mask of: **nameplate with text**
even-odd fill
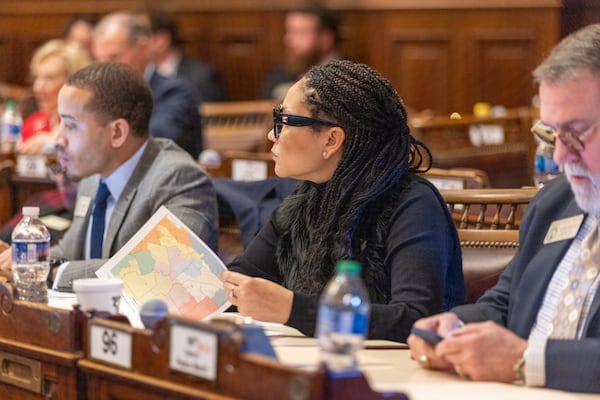
[[[179,325],[172,325],[170,333],[170,343],[169,366],[171,369],[212,381],[216,380],[217,374],[218,337],[216,333],[189,326]]]
[[[124,368],[131,369],[132,365],[132,331],[130,327],[126,326],[122,329],[107,325],[93,322],[90,326],[89,351],[90,358],[92,358]]]
[[[264,180],[268,178],[268,165],[266,161],[250,160],[236,159],[232,161],[232,179],[236,181],[253,181]]]
[[[48,176],[47,160],[47,156],[37,155],[33,155],[19,154],[17,157],[17,161],[16,170],[19,176],[29,177],[44,178]]]

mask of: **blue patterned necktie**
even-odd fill
[[[91,242],[90,251],[90,258],[102,258],[102,250],[105,224],[105,220],[107,200],[110,195],[110,193],[104,181],[101,179],[94,203],[94,208],[92,216]]]

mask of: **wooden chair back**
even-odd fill
[[[521,187],[533,184],[533,161],[535,145],[530,129],[533,119],[537,114],[537,110],[529,108],[508,109],[505,115],[480,117],[473,115],[464,115],[459,119],[453,119],[448,116],[415,116],[409,119],[412,134],[427,145],[432,152],[434,165],[441,168],[478,168],[486,172],[493,187]]]
[[[461,245],[466,294],[466,303],[473,303],[488,289],[495,285],[499,276],[513,256],[519,246],[519,230],[520,220],[527,205],[537,192],[536,188],[523,188],[521,189],[485,189],[441,190],[443,196],[455,221]]]
[[[213,177],[221,177],[230,178],[236,180],[246,181],[261,180],[276,176],[275,171],[275,164],[270,152],[254,152],[234,150],[222,152],[220,164],[214,165],[203,164],[208,173]]]
[[[431,168],[422,176],[431,181],[439,190],[450,189],[471,189],[490,188],[491,186],[487,173],[481,169],[469,168]]]
[[[200,105],[200,112],[202,119],[204,147],[221,152],[230,150],[263,151],[268,147],[267,134],[272,127],[273,101],[261,100],[254,101],[204,102]]]

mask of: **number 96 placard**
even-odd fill
[[[126,368],[131,369],[132,363],[132,333],[124,330],[114,328],[104,325],[91,324],[90,329],[90,349],[89,353],[90,357]]]

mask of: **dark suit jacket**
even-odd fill
[[[517,252],[495,287],[486,292],[475,304],[462,306],[453,309],[464,322],[492,320],[506,327],[522,338],[528,338],[537,316],[550,281],[557,267],[571,244],[572,239],[547,244],[543,244],[544,237],[553,221],[584,213],[576,204],[569,185],[565,177],[561,176],[548,183],[532,201],[528,207],[520,228],[520,244]],[[546,350],[546,386],[566,390],[593,392],[600,392],[600,290],[594,297],[582,340],[548,340]]]
[[[173,140],[196,159],[202,149],[202,134],[199,111],[200,99],[195,90],[186,82],[181,79],[166,77],[154,72],[148,82],[151,88],[154,100],[154,106],[150,121],[150,132],[152,136],[169,138]]]
[[[245,249],[263,226],[267,224],[273,212],[285,198],[292,193],[298,181],[288,178],[273,177],[265,180],[255,181],[238,181],[228,178],[214,178],[213,183],[216,190],[220,215],[233,214],[240,228],[243,245]]]
[[[188,57],[182,57],[177,69],[177,76],[192,83],[199,95],[202,101],[211,102],[226,100],[226,92],[220,76],[216,68],[213,66]]]
[[[283,98],[279,98],[275,92],[275,89],[280,85],[292,86],[297,80],[301,78],[301,74],[297,75],[291,74],[282,66],[278,66],[269,71],[265,77],[258,96],[261,99],[273,99],[279,101],[283,100]]]
[[[111,256],[117,252],[163,204],[187,225],[212,248],[216,249],[218,220],[216,196],[212,183],[202,168],[184,152],[170,140],[150,138],[147,147],[114,208],[107,229],[102,251],[103,259],[83,260],[87,230],[100,177],[96,175],[83,179],[80,183],[78,190],[78,201],[84,196],[90,199],[89,206],[85,215],[75,215],[71,226],[59,244],[50,249],[50,258],[71,260],[58,283],[59,290],[70,291],[73,279],[95,277],[95,271]]]

